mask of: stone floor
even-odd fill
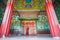
[[[42,35],[32,36],[12,36],[8,37],[0,38],[0,40],[60,40],[60,38],[53,38],[48,34],[49,35],[45,34],[40,34]]]

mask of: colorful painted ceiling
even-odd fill
[[[14,3],[14,10],[44,10],[44,0],[15,0]]]

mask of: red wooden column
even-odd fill
[[[1,24],[0,26],[0,38],[1,36]]]
[[[13,6],[13,0],[8,0],[6,8],[3,19],[1,26],[1,32],[2,30],[1,35],[2,36],[8,36],[10,28],[10,24],[12,16]]]
[[[50,27],[50,30],[52,37],[60,37],[59,30],[58,21],[53,7],[51,0],[45,0],[45,5],[47,18],[48,18],[48,22]]]
[[[28,27],[29,23],[29,22],[26,21],[25,23],[26,25],[25,24],[26,30],[26,35],[29,35],[29,25]]]

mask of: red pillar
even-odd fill
[[[1,36],[1,24],[0,26],[0,38]]]
[[[53,7],[51,0],[45,0],[45,5],[47,18],[48,18],[48,22],[50,27],[50,30],[52,37],[60,37],[59,30],[58,21]]]
[[[26,30],[26,35],[29,35],[29,29],[28,24]]]
[[[26,35],[29,35],[29,22],[26,22]]]
[[[8,0],[6,8],[3,19],[1,26],[1,32],[2,30],[1,35],[2,36],[8,36],[10,28],[10,24],[12,16],[13,6],[13,0]]]

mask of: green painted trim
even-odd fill
[[[39,20],[36,18],[21,18],[18,20]]]

